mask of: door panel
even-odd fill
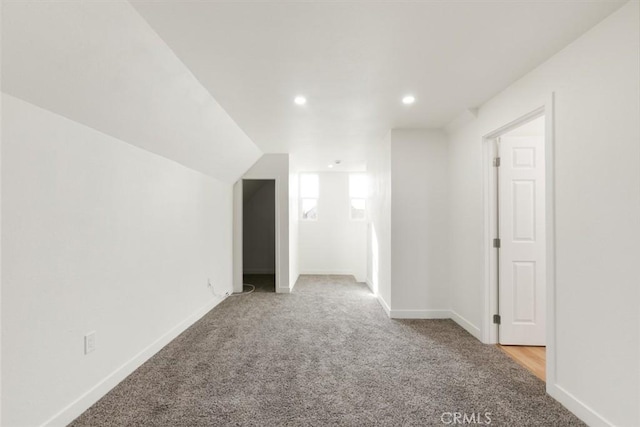
[[[499,150],[502,165],[499,169],[499,224],[501,244],[499,251],[499,300],[501,319],[499,339],[501,344],[522,345],[545,345],[545,205],[544,140],[540,137],[502,137],[499,144]]]
[[[535,188],[536,182],[533,180],[514,180],[512,183],[512,188],[513,232],[513,241],[527,241],[531,242],[535,240]]]
[[[535,323],[535,295],[536,291],[535,286],[536,285],[535,274],[536,262],[513,262],[513,292],[514,296],[513,303],[513,320],[515,324],[530,324]]]

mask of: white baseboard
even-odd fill
[[[78,398],[41,425],[44,426],[66,426],[101,398],[150,358],[175,338],[201,318],[218,304],[224,300],[224,298],[216,298],[197,310],[192,314],[167,332],[147,347],[134,356]]]
[[[465,318],[460,315],[455,311],[451,310],[451,319],[464,329],[469,333],[475,337],[480,341],[482,341],[482,336],[480,328],[474,325],[469,321]]]
[[[365,282],[373,294],[374,293],[375,293],[373,286],[373,285],[368,278],[364,280],[366,281]]]
[[[549,395],[559,402],[589,426],[592,427],[613,427],[614,425],[594,410],[557,384],[549,384],[548,382],[546,390]]]
[[[42,424],[42,426],[65,426],[69,424],[161,349],[225,299],[216,298],[204,305],[137,354],[78,398]],[[591,427],[613,427],[614,425],[594,410],[557,384],[547,384],[547,393]],[[389,317],[397,319],[445,319],[450,318],[475,337],[480,339],[480,329],[452,310],[391,310],[388,303],[378,294],[377,299]],[[277,293],[289,293],[293,290],[288,287],[278,287]],[[366,284],[371,288],[371,284],[367,279]]]
[[[378,299],[390,318],[399,319],[451,319],[473,336],[479,340],[481,340],[481,333],[480,329],[454,311],[445,309],[413,310],[390,309],[387,303],[378,295]],[[372,288],[371,284],[367,281],[370,288]]]
[[[449,310],[435,309],[437,310],[428,310],[430,309],[421,310],[391,309],[390,312],[390,317],[394,319],[449,319],[451,316]]]
[[[342,276],[352,276],[357,282],[362,283],[366,283],[366,279],[365,276],[360,276],[350,271],[342,271],[330,270],[326,271],[322,270],[312,270],[310,271],[301,272],[300,275],[319,275]]]
[[[275,269],[273,268],[248,268],[244,267],[243,270],[243,274],[275,274]]]
[[[284,293],[286,294],[291,293],[292,289],[288,287],[280,287],[276,288],[276,293]]]
[[[326,270],[307,270],[305,271],[300,273],[300,275],[328,275],[349,276],[354,276],[355,279],[355,275],[353,272],[349,271]]]
[[[377,299],[383,308],[387,315],[388,316],[390,317],[391,310],[388,304],[380,294],[376,295]]]
[[[291,291],[292,292],[295,286],[300,275],[299,274],[295,275],[295,276],[294,280],[290,280],[290,284],[289,287]]]
[[[454,311],[445,309],[412,310],[395,309],[391,309],[384,299],[377,295],[377,298],[387,314],[390,318],[399,319],[450,319],[454,321],[473,336],[479,340],[481,340],[481,333],[480,329]],[[371,283],[368,281],[366,282],[372,291],[373,291]]]

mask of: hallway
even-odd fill
[[[267,426],[330,425],[366,426],[371,425],[441,425],[456,412],[492,420],[491,425],[584,425],[545,392],[543,383],[494,346],[482,344],[450,320],[390,320],[365,284],[355,282],[350,276],[301,276],[293,292],[287,295],[263,292],[228,298],[158,353],[76,420],[71,426],[192,426],[257,425]]]

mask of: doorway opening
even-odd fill
[[[264,180],[244,179],[242,185],[242,200],[243,204],[242,213],[242,263],[243,287],[245,292],[253,289],[257,292],[276,292],[276,199],[275,180]]]
[[[484,142],[486,168],[485,191],[485,225],[488,244],[486,254],[487,270],[485,311],[483,338],[485,342],[498,344],[503,351],[541,379],[546,380],[553,362],[547,355],[553,346],[553,287],[553,157],[550,107],[539,109],[506,125],[486,136]]]
[[[496,177],[496,242],[494,246],[497,253],[497,312],[498,342],[503,345],[545,346],[546,333],[545,320],[546,269],[545,173],[544,139],[544,117],[540,116],[494,138],[496,157],[495,165]]]

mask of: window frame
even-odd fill
[[[365,189],[363,194],[359,194],[357,197],[352,194],[352,179],[360,178],[366,180],[366,175],[363,173],[350,173],[349,176],[349,199],[348,197],[349,203],[348,207],[349,213],[349,221],[362,222],[367,220],[367,195],[368,191]],[[364,204],[363,216],[358,218],[354,218],[353,200],[362,200]],[[366,187],[366,182],[364,183],[365,187]]]
[[[313,222],[318,220],[318,211],[319,199],[317,198],[310,198],[306,197],[308,198],[300,198],[299,201],[299,210],[300,214],[299,216],[301,221],[309,222]],[[303,216],[306,214],[303,208],[305,200],[310,200],[315,201],[315,205],[316,213],[315,218],[310,218]]]
[[[319,214],[319,210],[320,178],[319,174],[315,173],[300,173],[299,178],[299,206],[298,204],[299,212],[299,220],[307,222],[314,222],[318,220]],[[316,192],[315,190],[316,197],[307,197],[303,196],[303,176],[315,176],[317,185]],[[305,212],[303,208],[304,202],[304,201],[308,200],[315,200],[315,205],[316,213],[315,218],[305,218]]]
[[[356,221],[360,222],[362,221],[366,221],[367,217],[367,200],[366,198],[358,197],[350,197],[349,200],[349,219],[352,221]],[[356,218],[353,214],[354,214],[353,203],[354,200],[360,200],[364,203],[363,216],[361,217]]]

